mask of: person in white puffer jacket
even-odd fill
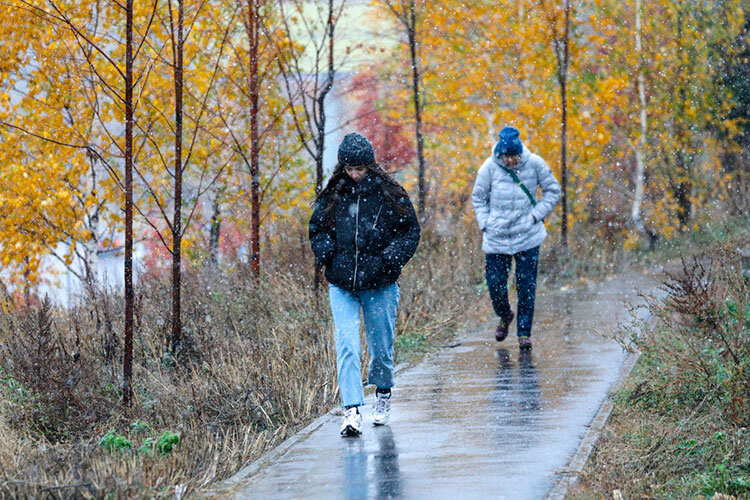
[[[495,334],[497,341],[505,340],[514,315],[509,302],[507,282],[512,260],[516,261],[516,279],[518,295],[518,308],[517,331],[520,349],[531,348],[530,334],[533,320],[539,249],[547,234],[543,219],[551,213],[560,196],[560,186],[547,164],[541,157],[530,152],[520,139],[520,132],[515,127],[504,127],[499,134],[499,139],[490,156],[479,169],[472,194],[472,199],[479,228],[483,233],[482,249],[486,255],[486,274],[489,291],[495,313],[500,318]],[[537,199],[537,187],[542,189],[542,199]]]

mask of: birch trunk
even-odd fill
[[[641,14],[641,0],[636,0],[635,15],[635,47],[638,59],[638,69],[637,82],[640,111],[640,136],[635,148],[636,170],[634,182],[635,184],[635,190],[631,214],[631,219],[634,226],[639,233],[644,234],[648,234],[642,219],[642,208],[644,193],[645,171],[644,154],[647,137],[647,116],[644,79],[641,34],[642,27]]]

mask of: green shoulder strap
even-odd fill
[[[522,182],[513,170],[507,168],[503,166],[503,170],[510,175],[512,179],[524,192],[527,196],[531,202],[532,206],[534,206],[537,204],[537,200],[532,195],[528,189]]]

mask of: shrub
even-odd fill
[[[661,291],[647,298],[651,318],[642,329],[623,331],[619,342],[642,353],[626,388],[616,395],[613,413],[585,470],[579,489],[571,494],[572,498],[608,497],[615,488],[628,498],[726,498],[746,498],[750,493],[750,441],[747,437],[747,428],[750,418],[746,411],[750,395],[750,307],[748,293],[750,278],[744,271],[742,260],[736,242],[723,244],[693,259],[683,260],[680,271],[669,273]],[[747,237],[738,242],[741,249],[747,246]]]
[[[750,288],[747,277],[742,274],[742,259],[736,249],[726,245],[687,261],[683,259],[680,273],[668,272],[660,297],[649,297],[648,306],[656,325],[648,335],[631,334],[628,341],[643,353],[645,359],[659,367],[660,380],[648,382],[651,386],[657,384],[665,389],[662,393],[670,399],[680,398],[696,404],[704,400],[704,404],[716,403],[720,405],[727,419],[735,425],[747,425],[750,421],[750,415],[745,410],[750,401]]]

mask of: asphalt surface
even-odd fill
[[[478,331],[465,335],[416,366],[397,375],[391,422],[388,426],[372,427],[370,415],[374,394],[367,399],[362,437],[345,439],[338,436],[340,415],[330,414],[319,420],[274,457],[272,453],[237,476],[230,497],[238,498],[289,499],[305,498],[380,499],[394,498],[425,499],[503,498],[522,499],[544,498],[565,469],[623,364],[626,355],[617,344],[600,335],[630,321],[629,306],[639,302],[637,292],[652,290],[658,283],[659,275],[630,275],[599,283],[537,296],[532,352],[519,352],[514,330],[502,344],[494,341],[494,319]]]

